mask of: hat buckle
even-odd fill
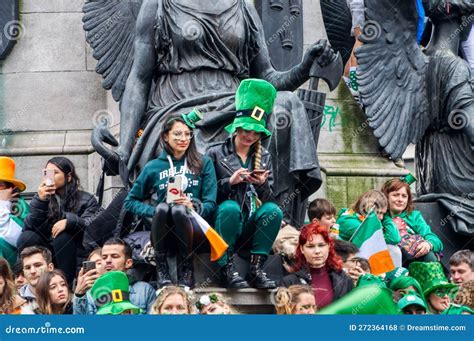
[[[114,303],[121,302],[123,301],[123,298],[122,291],[118,289],[114,289],[116,290],[112,290],[111,295],[112,293],[112,299]]]
[[[255,106],[250,117],[258,121],[261,121],[265,113],[265,111],[261,108],[259,106]]]

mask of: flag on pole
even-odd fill
[[[216,261],[222,257],[228,248],[228,245],[216,231],[208,224],[206,220],[201,217],[198,213],[191,209],[191,215],[196,221],[208,240],[210,244],[211,250],[211,261]]]
[[[359,255],[367,259],[371,267],[371,273],[375,275],[379,275],[395,269],[395,267],[385,241],[381,223],[373,211],[368,214],[368,215],[351,238],[351,242],[359,247]]]

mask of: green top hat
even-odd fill
[[[410,173],[407,174],[403,176],[400,176],[400,180],[410,185],[416,182],[418,180]]]
[[[394,280],[400,277],[407,276],[408,276],[408,269],[407,269],[403,267],[398,267],[393,270],[389,272],[386,273],[385,281],[389,284]]]
[[[386,288],[386,284],[384,282],[381,277],[376,276],[372,274],[365,274],[361,276],[360,276],[357,283],[357,287],[361,287],[369,285],[376,285],[382,288]]]
[[[271,136],[271,132],[266,129],[266,123],[268,118],[272,111],[277,92],[273,85],[264,80],[258,79],[246,79],[240,83],[239,89],[237,89],[235,102],[237,112],[233,123],[224,128],[231,134],[235,132],[238,127],[246,130],[252,130],[263,134],[267,137]]]
[[[195,107],[190,113],[186,114],[183,113],[181,116],[185,122],[190,128],[194,129],[196,128],[195,124],[203,118],[203,114],[198,110]]]
[[[417,305],[422,307],[427,311],[428,309],[426,304],[420,295],[417,294],[413,292],[410,293],[402,297],[398,302],[398,307],[401,311],[405,308],[410,305]]]
[[[423,295],[426,297],[433,291],[439,288],[444,288],[449,289],[454,288],[457,286],[448,282],[444,273],[442,267],[441,263],[437,262],[412,262],[409,267],[410,276],[416,279],[420,284],[423,291]]]
[[[132,312],[140,314],[142,310],[131,303],[129,299],[130,295],[129,290],[129,281],[127,276],[124,272],[118,271],[111,271],[104,274],[98,279],[96,281],[91,289],[91,295],[98,309],[97,314],[107,314],[118,315],[127,310],[131,310]]]

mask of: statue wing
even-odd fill
[[[360,96],[368,121],[385,152],[393,159],[401,158],[408,145],[417,142],[423,135],[430,122],[430,117],[427,94],[426,73],[429,58],[422,52],[416,41],[417,24],[417,13],[415,1],[365,0],[366,7],[364,32],[360,38],[363,44],[355,53],[359,64],[357,72]]]
[[[352,19],[350,11],[347,5],[347,0],[320,0],[320,4],[324,23],[329,42],[334,50],[340,52],[343,59],[343,64],[345,65],[350,57],[355,41],[354,37],[351,36]]]
[[[142,0],[90,0],[83,5],[83,26],[86,33],[86,39],[93,50],[93,57],[99,61],[96,67],[96,72],[102,75],[104,79],[102,84],[105,89],[112,90],[112,95],[115,101],[120,101],[133,63],[134,49],[134,43],[136,32],[136,24],[138,15],[142,4]]]

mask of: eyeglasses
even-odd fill
[[[172,135],[174,139],[182,139],[184,135],[184,139],[189,140],[191,140],[193,137],[193,132],[174,131],[173,131],[171,134]]]
[[[436,295],[436,296],[441,298],[446,296],[449,295],[449,289],[439,288],[441,289],[437,289],[433,291],[433,294]]]

